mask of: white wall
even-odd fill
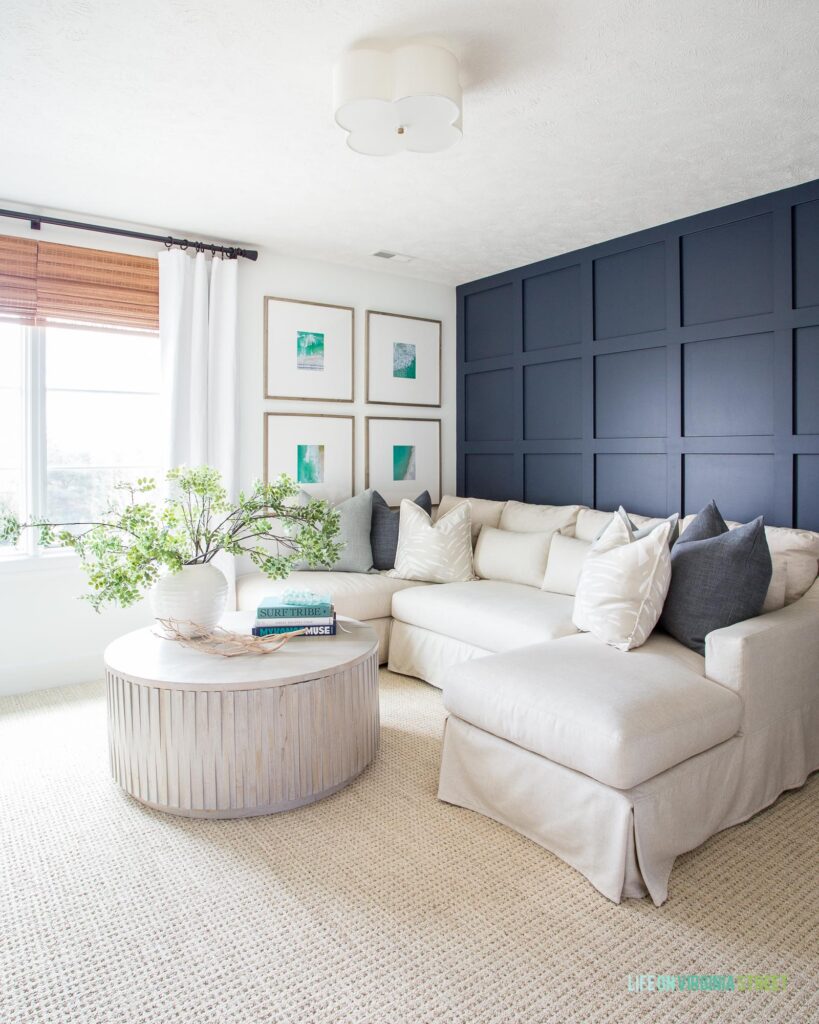
[[[412,279],[378,268],[370,271],[315,261],[297,260],[261,249],[257,263],[241,260],[239,303],[239,479],[244,486],[263,475],[263,412],[268,411],[314,412],[331,411],[356,416],[356,491],[364,488],[364,417],[369,410],[364,401],[364,313],[367,308],[441,319],[443,324],[442,408],[429,410],[384,406],[370,407],[369,415],[414,415],[442,418],[443,493],[454,491],[456,435],[455,404],[455,291],[450,287]],[[84,591],[84,576],[74,556],[61,557],[56,567],[11,569],[0,564],[0,695],[94,679],[102,676],[102,651],[111,639],[152,620],[145,602],[128,610],[111,609],[97,615],[86,602],[76,599]],[[263,296],[272,295],[354,306],[356,311],[355,400],[352,404],[264,400],[263,372]],[[31,233],[26,222],[0,219],[0,234],[17,234],[49,241],[149,255],[158,249],[155,244],[44,226],[38,234]],[[77,220],[99,220],[42,209],[38,211]],[[164,235],[170,230],[136,225],[137,229]],[[8,208],[19,208],[18,204],[1,203]]]
[[[60,566],[53,568],[12,571],[0,567],[0,695],[10,694],[102,678],[102,651],[113,638],[152,621],[145,603],[126,609],[113,608],[98,614],[80,597],[85,591],[85,577],[74,555],[57,556]]]

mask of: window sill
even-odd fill
[[[49,551],[34,555],[23,553],[16,553],[0,554],[0,575],[20,573],[41,572],[74,572],[80,567],[80,560],[78,555],[71,551]]]

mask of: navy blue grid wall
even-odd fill
[[[458,288],[458,494],[559,504],[577,502],[609,510],[621,503],[639,514],[694,513],[713,496],[726,518],[746,520],[762,512],[769,523],[819,530],[819,180],[465,284]]]

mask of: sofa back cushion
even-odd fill
[[[461,503],[468,502],[470,507],[472,542],[474,546],[483,525],[498,527],[506,502],[475,498],[471,498],[449,495],[443,495],[435,517],[436,522]]]
[[[587,508],[581,508],[576,519],[574,536],[579,539],[591,544],[611,522],[613,513]]]
[[[615,513],[585,507],[580,509],[575,526],[574,536],[591,544],[601,534],[611,521]],[[638,528],[652,528],[662,522],[664,518],[650,517],[629,512],[629,517],[633,525]]]
[[[539,588],[543,582],[553,533],[519,533],[483,526],[478,538],[474,556],[474,573],[483,579],[512,582]]]
[[[574,596],[585,560],[592,546],[589,542],[557,533],[553,536],[549,547],[547,567],[541,586],[544,591]]]
[[[560,532],[569,535],[573,535],[578,514],[581,509],[581,505],[569,505],[563,506],[530,504],[511,500],[506,503],[501,515],[499,525],[500,529],[517,532],[550,533]]]
[[[403,499],[400,508],[399,537],[394,569],[388,575],[402,579],[441,583],[463,582],[473,579],[473,554],[470,527],[470,504],[461,502],[433,523],[430,516],[410,499]]]
[[[773,611],[791,604],[803,596],[815,582],[819,571],[819,533],[791,528],[765,526],[765,533],[772,560],[772,574],[762,611]],[[682,536],[697,516],[689,514],[681,521]],[[727,521],[726,525],[732,530],[742,525],[733,521]]]

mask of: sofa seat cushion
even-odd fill
[[[738,733],[743,703],[734,692],[704,677],[704,658],[663,634],[655,634],[641,647],[625,654],[590,635],[578,635],[469,661],[453,668],[443,686],[443,701],[448,712],[485,731],[619,789],[629,789]]]
[[[402,591],[393,597],[393,617],[410,625],[417,626],[491,652],[505,651],[536,642],[565,636],[577,632],[572,622],[573,598],[566,595],[554,594],[521,584],[492,580],[478,580]]]
[[[253,573],[238,577],[237,582],[237,607],[241,610],[254,610],[263,598],[269,595],[278,595],[290,588],[307,589],[320,594],[329,593],[337,614],[363,621],[391,616],[392,597],[399,590],[427,586],[417,582],[391,578],[384,574],[370,574],[332,571],[295,571],[286,580],[272,581],[262,573]]]

